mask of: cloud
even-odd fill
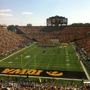
[[[14,17],[8,17],[8,18],[6,17],[5,19],[7,19],[7,20],[19,20],[18,18],[14,18]],[[4,18],[3,18],[4,19]]]
[[[12,14],[8,14],[0,13],[0,16],[12,16]]]
[[[22,12],[22,14],[26,14],[30,15],[34,13],[30,12]]]
[[[11,12],[11,10],[9,9],[3,9],[5,10],[0,10],[0,12]]]

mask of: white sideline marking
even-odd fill
[[[80,61],[82,67],[88,79],[89,81],[90,79],[90,78],[82,62]]]
[[[72,80],[71,78],[59,78],[53,77],[49,77],[37,76],[30,76],[28,77],[39,78],[46,78],[47,80],[47,78],[51,79],[64,80]],[[82,79],[72,79],[76,81],[82,81]],[[0,74],[2,77],[2,75],[5,76],[9,76],[8,75],[8,74]],[[9,75],[10,76],[13,76],[20,77],[20,75]],[[22,77],[26,77],[26,75],[22,75]]]
[[[82,62],[81,60],[80,63],[88,79],[89,81],[90,79],[90,78]],[[76,54],[78,57],[79,60],[79,56],[76,51]],[[73,48],[75,49],[74,45]]]
[[[0,61],[1,62],[10,57],[23,50],[29,47],[26,47],[12,54],[1,60]],[[35,45],[33,44],[29,46]]]

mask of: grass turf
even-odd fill
[[[39,69],[52,70],[56,70],[71,71],[83,71],[83,70],[79,61],[76,53],[74,49],[74,44],[68,44],[70,45],[64,44],[60,44],[59,46],[53,47],[45,47],[47,48],[42,47],[38,47],[37,44],[31,44],[30,46],[26,46],[25,48],[21,50],[16,53],[11,54],[11,56],[5,59],[0,60],[0,67],[18,68],[33,69]]]

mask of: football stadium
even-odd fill
[[[82,88],[90,88],[88,82],[89,84],[90,76],[90,26],[71,26],[67,25],[68,23],[68,19],[64,17],[55,15],[57,16],[50,17],[46,19],[46,22],[47,26],[16,26],[15,28],[15,32],[9,31],[6,27],[1,25],[0,28],[0,76],[8,77],[7,81],[3,81],[1,78],[0,84],[1,83],[0,87],[1,86],[3,85],[4,87],[15,88],[10,90],[58,90],[90,90],[88,89],[79,89]],[[70,80],[70,82],[68,85],[58,84],[59,83],[52,81],[54,80],[59,81]],[[78,86],[74,85],[74,81],[78,81],[82,83]],[[37,82],[33,82],[32,83],[31,78],[40,80]],[[21,78],[25,79],[22,82]],[[62,89],[60,89],[61,87],[62,85]],[[83,84],[85,83],[86,85]],[[20,89],[17,88],[22,88]],[[74,88],[79,88],[77,89]]]

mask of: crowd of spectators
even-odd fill
[[[53,27],[37,26],[18,26],[17,29],[22,31],[27,37],[31,39],[35,39],[37,41],[41,43],[48,42],[49,44],[49,40],[52,39],[57,39],[55,38],[59,39],[60,43],[62,42],[63,43],[75,42],[80,48],[81,46],[81,50],[83,47],[83,49],[86,53],[89,58],[90,56],[90,35],[89,37],[90,31],[90,27],[88,26],[89,27],[85,26],[80,27],[70,26],[64,27],[64,25],[61,29],[61,27]],[[15,50],[19,48],[20,47],[22,47],[30,43],[31,41],[24,38],[14,32],[12,32],[8,30],[6,29],[8,28],[4,28],[0,26],[0,56],[3,55],[10,53]]]
[[[27,45],[31,42],[31,39],[33,39],[41,43],[50,43],[49,40],[52,39],[59,39],[60,44],[61,43],[64,43],[75,42],[85,53],[88,59],[90,59],[90,35],[89,37],[90,33],[90,27],[88,26],[80,26],[82,27],[78,26],[77,27],[73,26],[67,26],[57,27],[59,26],[55,27],[51,26],[50,27],[40,26],[17,26],[17,34],[14,32],[12,32],[1,26],[0,27],[0,56],[3,55],[7,55],[7,54],[12,52],[13,51],[18,49],[19,48],[23,47]],[[18,31],[21,31],[22,32],[22,36],[18,34]],[[23,35],[24,34],[27,38],[28,36],[29,40],[26,38],[22,37]]]
[[[16,80],[18,79],[12,80],[2,80],[1,78],[0,83],[0,90],[90,90],[90,84],[86,83],[85,84],[81,82],[82,83],[76,84],[75,85],[74,81],[72,82],[73,81],[66,83],[58,82],[51,80],[47,80],[46,78],[43,82],[37,81],[39,80],[35,81],[31,81],[30,79],[26,79],[22,80],[23,79]]]
[[[12,32],[8,30],[6,29],[8,28],[0,27],[0,56],[10,54],[8,53],[14,52],[12,51],[19,49],[17,48],[23,47],[29,43],[30,43],[30,40],[28,40],[24,38],[23,38],[19,35],[14,32]]]
[[[50,38],[54,39],[58,38],[60,42],[69,43],[67,42],[72,42],[76,40],[81,39],[87,36],[88,36],[90,28],[90,27],[84,27],[86,26],[79,27],[69,26],[65,27],[67,26],[63,26],[63,28],[59,27],[58,28],[56,27],[48,27],[42,26],[38,27],[32,26],[33,27],[21,26],[16,27],[23,32],[25,34],[31,39],[34,38],[39,42],[46,42],[50,39],[52,39]]]
[[[60,42],[64,43],[65,41],[65,43],[74,42],[77,44],[80,49],[81,50],[85,53],[88,59],[90,59],[90,35],[89,37],[90,31],[90,27],[84,27],[86,26],[79,27],[67,26],[66,28],[66,26],[62,28],[56,27],[52,28],[54,27],[50,27],[40,26],[41,27],[34,26],[36,27],[32,26],[31,27],[23,26],[25,27],[21,26],[18,26],[17,29],[19,30],[29,38],[32,39],[36,39],[36,41],[44,43],[42,42],[48,42],[50,38],[51,39],[55,39],[58,38]],[[89,85],[90,84],[82,84],[78,85],[74,84],[67,84],[51,82],[36,82],[29,80],[14,80],[10,81],[6,80],[0,80],[0,89],[3,90],[7,89],[12,90],[90,90]],[[0,27],[0,56],[3,55],[5,55],[12,52],[13,51],[18,49],[19,48],[24,47],[30,43],[32,41],[30,40],[29,40],[20,36],[20,35],[15,33],[15,32],[8,31],[6,28]],[[82,63],[87,63],[85,62],[84,62]]]
[[[60,43],[64,43],[75,42],[80,46],[84,48],[86,52],[87,52],[89,53],[87,54],[89,57],[90,53],[87,51],[89,51],[90,47],[89,44],[90,46],[90,37],[89,35],[90,31],[90,27],[88,26],[89,27],[85,26],[78,27],[72,26],[66,26],[68,27],[64,26],[62,28],[60,27],[52,27],[38,26],[34,27],[36,26],[29,27],[25,26],[18,26],[17,28],[23,32],[25,33],[23,34],[26,34],[30,39],[34,39],[32,38],[37,39],[35,40],[42,43],[45,42],[49,42],[50,39],[57,39],[55,38],[59,39]]]
[[[90,56],[90,37],[88,37],[81,39],[76,41],[76,42],[80,48],[81,47],[83,50],[84,52],[85,50],[85,55],[86,53],[89,58]]]

